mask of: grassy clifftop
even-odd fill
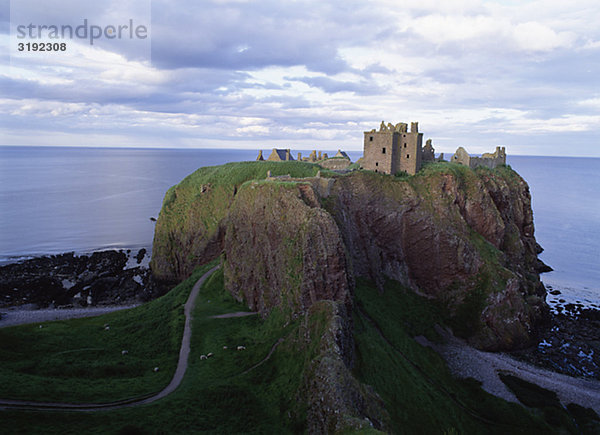
[[[69,355],[74,350],[94,359],[107,352],[110,358],[98,362],[106,383],[82,381],[86,391],[67,397],[71,400],[113,400],[162,388],[173,372],[182,325],[182,301],[210,258],[224,265],[203,284],[194,313],[190,365],[182,386],[163,400],[147,406],[95,414],[37,414],[35,419],[21,412],[0,412],[0,426],[9,432],[155,433],[157,429],[169,433],[222,432],[233,433],[575,433],[588,422],[581,412],[568,412],[560,407],[533,411],[486,394],[475,380],[454,380],[438,353],[414,340],[417,335],[437,341],[436,325],[447,323],[482,348],[511,348],[525,341],[541,310],[538,267],[529,192],[526,183],[510,167],[476,171],[450,164],[432,164],[414,176],[395,177],[361,171],[328,179],[315,177],[319,166],[302,163],[249,162],[200,169],[167,192],[157,226],[152,264],[155,273],[172,280],[192,276],[164,297],[128,313],[112,313],[110,334],[103,328],[104,318],[78,320],[46,326],[52,337],[31,326],[4,330],[0,337],[14,348],[0,352],[0,363],[12,397],[53,399],[50,390],[64,391],[65,378],[93,375],[95,366],[84,371],[68,372],[77,361]],[[219,314],[240,312],[250,307],[263,316],[215,318]],[[274,174],[306,178],[297,181],[265,180],[268,169]],[[119,350],[128,345],[135,364],[125,365]],[[161,371],[142,370],[136,379],[127,373],[160,364]],[[27,349],[27,343],[42,344],[46,352]],[[88,349],[79,337],[81,333],[91,345]],[[22,384],[7,382],[14,375]],[[33,366],[28,360],[33,354],[37,359]]]
[[[192,272],[197,265],[206,263],[220,255],[223,233],[223,222],[238,190],[243,183],[249,180],[258,180],[265,179],[269,170],[273,176],[290,175],[294,177],[307,177],[316,175],[321,168],[314,164],[299,162],[238,162],[217,166],[200,168],[167,191],[155,230],[151,267],[155,276],[160,279],[176,282],[183,280]]]
[[[168,191],[156,228],[152,264],[153,272],[161,279],[182,280],[197,266],[225,254],[225,285],[235,296],[263,314],[283,303],[295,313],[301,313],[317,300],[328,299],[343,301],[351,300],[353,283],[357,277],[367,277],[381,287],[387,278],[394,279],[444,304],[456,330],[478,347],[486,349],[509,349],[527,345],[546,308],[543,300],[544,290],[540,283],[530,195],[526,182],[508,167],[474,170],[452,163],[429,164],[415,176],[396,177],[365,171],[358,171],[329,179],[312,177],[320,170],[318,165],[299,162],[245,162],[200,169]],[[302,181],[264,180],[269,170],[272,174],[305,177]]]

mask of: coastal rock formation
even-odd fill
[[[222,166],[201,168],[167,191],[155,230],[151,266],[153,274],[160,281],[179,282],[189,276],[197,265],[207,263],[221,254],[223,247],[225,219],[239,189],[244,182],[255,179],[265,179],[269,170],[274,177],[289,174],[302,177],[313,176],[319,171],[320,166],[295,162],[263,162],[259,161],[228,164]]]
[[[351,370],[354,360],[354,344],[350,320],[345,305],[331,301],[320,301],[311,306],[304,317],[300,334],[307,348],[312,340],[320,340],[317,356],[311,362],[304,375],[302,385],[299,392],[300,400],[307,404],[307,433],[328,433],[375,428],[379,430],[387,431],[390,418],[381,399],[370,386],[360,383],[353,375]]]
[[[226,287],[233,295],[264,315],[276,306],[290,307],[295,315],[305,311],[317,301],[325,299],[348,303],[355,277],[369,277],[381,290],[386,279],[394,279],[443,306],[449,323],[456,332],[481,349],[496,350],[520,348],[531,343],[539,321],[544,319],[547,308],[543,298],[545,291],[539,279],[541,263],[537,258],[539,247],[535,241],[529,189],[524,180],[508,167],[470,169],[460,165],[444,163],[432,164],[412,177],[395,177],[362,171],[327,179],[316,177],[299,180],[313,165],[298,162],[270,163],[244,163],[245,178],[236,183],[229,180],[211,184],[206,194],[201,193],[201,187],[211,180],[200,170],[168,193],[156,230],[152,270],[162,278],[181,279],[196,266],[223,253]],[[289,177],[281,180],[273,176],[265,181],[243,183],[259,171],[278,167],[272,165],[287,165]],[[195,191],[189,188],[195,178]]]
[[[330,214],[320,208],[316,194],[311,185],[290,183],[284,184],[254,182],[244,185],[237,194],[226,219],[224,242],[224,265],[225,287],[236,299],[246,302],[251,310],[259,311],[264,317],[275,306],[289,308],[295,313],[303,312],[318,300],[349,301],[349,287],[344,247],[338,227]]]
[[[392,278],[442,303],[447,307],[459,333],[469,337],[472,344],[488,350],[508,349],[528,345],[537,322],[543,318],[546,308],[543,298],[545,291],[539,279],[529,190],[524,180],[511,170],[504,168],[493,171],[484,170],[474,171],[448,164],[445,172],[427,171],[402,182],[365,172],[337,179],[332,194],[336,202],[329,208],[339,225],[352,260],[355,275],[369,277],[382,288],[385,279]]]
[[[165,293],[168,289],[153,279],[148,268],[139,266],[145,254],[145,248],[135,256],[128,252],[118,251],[108,251],[96,252],[89,256],[85,255],[77,256],[72,253],[45,257],[36,258],[0,267],[0,307],[25,305],[35,308],[123,304],[150,300]],[[136,265],[128,268],[128,260]]]

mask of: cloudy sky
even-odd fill
[[[600,157],[600,9],[597,0],[491,1],[379,0],[375,1],[193,0],[117,0],[86,2],[71,0],[0,0],[2,51],[0,77],[0,145],[30,145],[265,148],[277,147],[362,150],[362,132],[377,127],[382,120],[392,123],[418,121],[425,138],[432,138],[436,151],[453,152],[459,144],[475,154],[503,145],[512,154],[592,156]],[[140,45],[106,39],[91,46],[87,40],[69,39],[67,52],[47,54],[16,52],[15,24],[81,24],[84,18],[103,26],[128,22],[147,23],[150,36]]]

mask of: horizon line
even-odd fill
[[[141,150],[185,150],[189,151],[194,150],[219,150],[242,151],[253,151],[279,149],[289,149],[287,148],[275,148],[271,147],[265,148],[240,148],[218,147],[167,147],[127,146],[113,146],[109,145],[105,146],[67,145],[12,145],[0,144],[0,148],[6,148],[10,147],[17,148],[66,148],[89,149],[117,149],[130,150],[134,149]],[[600,158],[600,155],[570,155],[538,154],[507,153],[507,157],[513,156],[528,157],[545,157],[568,158]],[[289,148],[290,150],[299,151],[332,151],[335,149],[330,149],[324,148],[320,149],[314,148]],[[346,152],[362,152],[362,149],[349,149],[339,148],[335,151],[340,150]],[[443,154],[450,154],[450,152],[442,151],[444,152],[436,152],[436,155]]]

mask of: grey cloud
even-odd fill
[[[170,74],[170,79],[163,83],[156,85],[145,85],[132,86],[128,83],[108,84],[99,81],[92,76],[83,76],[77,79],[71,84],[41,84],[35,81],[9,78],[0,76],[0,88],[4,89],[3,95],[8,98],[17,99],[35,98],[42,100],[53,100],[76,103],[118,104],[129,105],[134,108],[160,111],[164,107],[168,107],[173,111],[177,111],[176,107],[179,103],[184,106],[187,100],[201,101],[209,96],[212,101],[220,97],[215,90],[220,87],[231,87],[234,91],[247,78],[247,74],[233,71],[198,69],[188,70],[179,70]],[[197,106],[194,110],[200,110]]]
[[[298,81],[309,85],[309,86],[318,88],[328,93],[347,92],[352,92],[360,95],[380,93],[380,88],[377,86],[364,80],[359,83],[332,79],[328,77],[318,76],[320,77],[286,77],[287,80]]]
[[[10,22],[10,0],[0,0],[0,34],[8,34],[10,30],[9,26]]]
[[[362,16],[354,13],[365,7],[357,2],[349,2],[332,5],[327,2],[289,2],[262,1],[238,5],[234,8],[209,2],[198,4],[189,2],[186,8],[172,8],[163,2],[155,2],[153,9],[153,62],[163,68],[178,68],[182,66],[196,66],[220,68],[255,69],[273,65],[282,66],[304,65],[311,70],[332,73],[348,70],[349,66],[338,56],[337,51],[339,47],[369,33],[362,27],[368,27],[368,21],[375,19],[369,15]]]

